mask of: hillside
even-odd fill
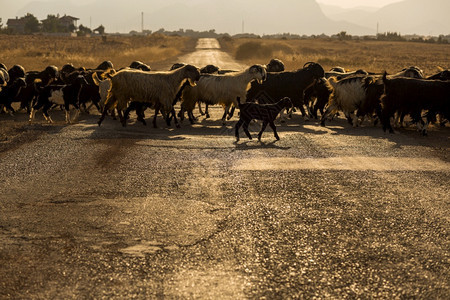
[[[56,1],[35,1],[20,9],[17,14],[18,16],[31,12],[41,19],[45,18],[49,14],[69,14],[80,18],[79,24],[95,27],[102,23],[109,32],[127,32],[141,29],[141,12],[144,12],[144,28],[151,30],[162,28],[169,30],[177,30],[181,28],[199,30],[207,30],[214,29],[218,32],[227,32],[233,34],[242,33],[242,22],[244,22],[244,31],[259,34],[267,34],[288,32],[302,34],[333,34],[343,30],[353,34],[366,34],[371,31],[363,27],[346,22],[336,22],[326,17],[315,0],[279,0],[276,5],[270,0],[251,0],[245,1],[231,0],[226,2],[218,0],[199,0],[189,1],[173,0],[163,1],[159,0],[153,1],[134,0],[117,2],[106,0],[98,0],[92,3],[78,3],[68,0],[58,0]]]
[[[359,7],[351,9],[344,9],[339,7],[319,4],[314,0],[282,0],[275,2],[271,0],[224,1],[218,0],[156,0],[152,1],[138,0],[121,1],[99,0],[36,0],[24,6],[24,0],[17,0],[14,6],[21,8],[13,12],[12,5],[6,4],[7,9],[1,14],[8,13],[9,17],[22,16],[29,12],[43,20],[49,14],[68,14],[80,18],[79,24],[95,27],[101,24],[106,27],[107,32],[141,31],[141,13],[144,12],[144,28],[153,31],[163,28],[167,30],[190,29],[203,31],[213,29],[217,32],[234,34],[241,33],[244,24],[244,32],[260,34],[271,34],[288,32],[307,35],[324,33],[329,35],[344,31],[353,35],[375,34],[378,22],[380,32],[398,32],[405,34],[437,35],[450,33],[450,19],[447,15],[450,10],[450,0],[407,0],[376,9],[368,7]]]
[[[450,10],[450,1],[446,0],[430,0],[426,1],[420,0],[407,0],[389,5],[375,11],[366,8],[350,9],[343,9],[325,5],[321,5],[322,9],[330,19],[337,21],[341,20],[345,20],[352,23],[375,29],[378,23],[380,32],[399,32],[402,34],[438,35],[442,34],[446,35],[450,33],[450,18],[447,17]]]

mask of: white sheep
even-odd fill
[[[223,124],[225,124],[225,119],[231,105],[238,106],[237,98],[241,98],[241,101],[245,101],[247,93],[251,86],[251,82],[256,80],[260,83],[266,79],[267,73],[265,66],[261,65],[253,65],[245,70],[238,72],[229,73],[221,75],[217,75],[213,74],[209,75],[202,75],[200,79],[195,87],[186,87],[182,94],[182,113],[187,110],[191,123],[194,121],[192,112],[198,100],[211,105],[216,104],[220,104],[226,109],[222,119]]]
[[[100,126],[108,110],[115,107],[118,111],[119,117],[124,127],[126,121],[123,117],[122,112],[127,106],[130,101],[145,102],[154,104],[157,109],[155,113],[155,118],[159,107],[167,114],[171,112],[175,119],[175,124],[178,126],[173,107],[173,103],[176,99],[176,95],[185,82],[188,81],[190,86],[194,86],[201,76],[198,67],[187,65],[178,69],[170,71],[151,72],[131,69],[125,69],[118,72],[111,78],[112,85],[106,100],[102,115],[98,123]]]

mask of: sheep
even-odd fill
[[[80,90],[82,86],[88,84],[84,76],[74,73],[73,73],[68,79],[71,83],[63,85],[54,85],[38,86],[39,81],[35,82],[35,87],[38,91],[37,101],[34,104],[31,109],[29,120],[30,124],[34,119],[36,111],[42,108],[44,117],[49,123],[53,123],[53,121],[48,113],[48,111],[52,105],[64,105],[65,109],[65,117],[66,123],[71,124],[70,113],[70,105],[73,105],[77,109],[77,113],[74,119],[75,121],[79,113],[79,100],[78,98]]]
[[[167,113],[172,113],[175,119],[176,126],[179,127],[173,107],[173,103],[179,90],[187,80],[191,86],[195,86],[200,77],[200,73],[197,67],[191,65],[187,65],[176,70],[156,72],[147,72],[139,70],[126,69],[118,72],[112,77],[112,86],[107,98],[103,112],[97,124],[100,126],[108,110],[114,107],[117,108],[122,125],[126,126],[126,121],[123,117],[122,112],[126,108],[129,101],[149,102],[154,104],[157,108],[161,107]],[[169,123],[169,117],[165,120]]]
[[[240,103],[240,98],[238,98],[238,102],[240,111],[240,117],[238,121],[235,126],[235,135],[237,143],[240,140],[239,135],[239,129],[242,124],[244,131],[251,141],[252,137],[248,130],[248,127],[251,121],[255,119],[263,122],[261,130],[258,135],[258,140],[261,141],[262,134],[268,124],[272,128],[275,136],[276,140],[280,139],[277,133],[276,128],[274,121],[279,113],[284,109],[288,109],[292,107],[292,102],[289,97],[285,97],[277,102],[273,104],[260,104],[248,102],[249,103]]]
[[[382,114],[382,123],[383,131],[389,130],[390,134],[394,132],[390,123],[390,118],[397,112],[410,115],[414,123],[416,123],[419,131],[426,136],[428,123],[432,120],[436,113],[442,114],[446,117],[450,117],[450,81],[430,80],[411,78],[399,78],[389,79],[385,73],[382,79],[385,87],[385,91],[381,98]],[[424,122],[421,116],[422,110],[428,110],[427,123]]]
[[[222,122],[225,126],[225,120],[228,110],[231,105],[238,106],[237,98],[246,99],[247,92],[250,88],[253,81],[260,83],[266,80],[267,74],[265,66],[261,65],[254,65],[242,71],[221,75],[202,75],[196,87],[186,87],[182,94],[182,111],[186,111],[188,112],[190,123],[194,122],[192,111],[194,109],[196,101],[201,101],[210,104],[220,104],[225,108],[225,112],[222,118]]]
[[[305,120],[308,118],[305,111],[303,95],[305,90],[316,82],[324,77],[325,73],[321,65],[313,62],[308,62],[303,67],[303,68],[296,71],[287,71],[276,73],[267,73],[267,80],[259,85],[252,83],[251,89],[248,92],[246,97],[247,101],[257,101],[260,103],[274,103],[277,99],[281,99],[285,97],[289,97],[293,103],[293,107],[298,107],[301,111],[302,115]]]

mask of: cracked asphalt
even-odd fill
[[[13,117],[1,115],[2,127],[14,124],[16,130],[0,142],[0,299],[276,299],[396,299],[400,298],[446,299],[450,293],[449,193],[450,179],[449,128],[431,128],[429,137],[422,137],[413,129],[404,129],[392,135],[368,125],[354,129],[340,118],[321,128],[317,121],[304,122],[298,115],[278,126],[281,141],[275,142],[270,128],[263,134],[262,143],[243,138],[235,144],[233,127],[237,118],[221,127],[221,107],[214,107],[211,120],[200,117],[198,123],[191,126],[185,122],[180,129],[166,127],[160,118],[157,130],[132,121],[124,129],[118,121],[107,118],[100,128],[96,125],[99,115],[82,115],[78,124],[65,126],[63,112],[52,111],[55,124],[45,124],[41,118],[29,126],[23,113]],[[260,125],[253,123],[250,128],[255,137]]]

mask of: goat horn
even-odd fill
[[[308,62],[304,64],[303,68],[304,68],[311,65],[316,64],[315,62]]]

